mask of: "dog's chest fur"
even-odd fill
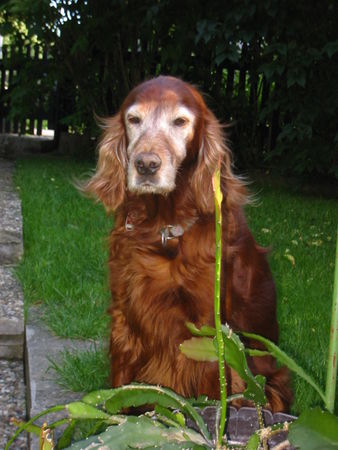
[[[199,326],[213,323],[214,263],[215,246],[214,241],[213,223],[196,223],[180,237],[168,242],[167,247],[163,248],[159,234],[154,233],[151,238],[150,232],[143,235],[140,229],[133,233],[124,230],[122,226],[113,231],[110,241],[112,251],[110,257],[110,280],[113,297],[113,309],[117,308],[123,311],[131,329],[145,339],[156,340],[157,329],[162,337],[161,328],[164,322],[172,321],[172,335],[167,337],[167,345],[177,345],[177,339],[182,338],[182,329],[186,337],[190,335],[183,322],[190,321]],[[201,288],[196,290],[197,283]],[[179,335],[175,339],[176,331]]]

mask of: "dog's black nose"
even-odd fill
[[[162,162],[160,158],[157,154],[149,152],[142,152],[136,156],[135,161],[134,163],[137,171],[140,175],[152,175],[156,173],[159,169],[161,166]]]

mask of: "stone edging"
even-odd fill
[[[0,158],[0,372],[0,447],[3,448],[16,428],[10,424],[10,419],[13,415],[19,420],[24,420],[26,416],[23,360],[24,338],[24,314],[23,295],[20,284],[13,273],[13,265],[17,264],[21,258],[23,253],[22,224],[21,203],[13,184],[14,163]],[[27,449],[27,436],[21,435],[15,443],[15,448],[25,450]]]
[[[0,358],[13,359],[22,359],[23,355],[24,333],[24,317],[23,296],[20,285],[14,276],[10,266],[18,263],[23,254],[21,202],[13,186],[13,177],[14,165],[12,162],[0,159]]]

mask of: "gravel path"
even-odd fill
[[[11,436],[15,433],[16,429],[17,428],[10,423],[11,416],[21,420],[25,419],[26,415],[25,392],[23,361],[16,361],[0,360],[0,449],[3,449]],[[16,449],[27,449],[27,435],[23,434],[13,443],[11,448]]]
[[[22,357],[23,349],[23,331],[24,327],[23,306],[23,297],[21,288],[12,271],[13,266],[19,261],[23,251],[22,230],[21,203],[15,190],[13,182],[14,163],[0,158],[0,356],[0,450],[3,450],[6,444],[18,428],[10,423],[10,419],[14,417],[19,420],[26,420],[26,392],[24,378],[24,369]],[[27,436],[23,434],[11,446],[12,450],[28,449]]]

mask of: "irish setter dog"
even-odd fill
[[[246,223],[242,208],[247,199],[246,190],[241,180],[232,173],[231,154],[227,146],[222,127],[208,108],[197,89],[179,79],[167,76],[161,76],[142,83],[132,90],[115,116],[104,120],[104,133],[99,146],[99,158],[96,172],[84,189],[101,200],[107,209],[115,212],[115,227],[110,236],[110,285],[113,296],[111,341],[112,379],[114,388],[135,381],[166,386],[187,397],[195,397],[204,394],[212,398],[219,398],[218,364],[209,362],[199,362],[189,359],[180,352],[179,345],[191,336],[185,322],[192,322],[198,327],[214,324],[213,294],[214,290],[215,228],[212,176],[219,162],[221,166],[223,200],[223,268],[221,284],[222,308],[222,319],[234,329],[258,333],[276,342],[278,338],[278,331],[274,282],[266,259],[266,251],[257,245]],[[267,378],[266,392],[270,408],[274,411],[287,411],[291,400],[287,370],[277,368],[273,357],[250,358],[249,365],[254,374],[260,373]],[[234,370],[227,369],[228,393],[241,392],[246,387]],[[259,349],[259,343],[245,342]]]

